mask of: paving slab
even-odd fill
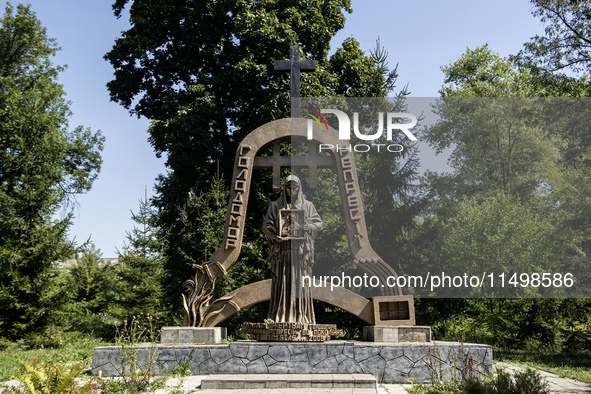
[[[408,393],[407,389],[412,385],[409,384],[389,384],[385,385],[380,385],[378,388],[378,393],[381,394],[406,394]]]
[[[375,389],[377,386],[377,380],[373,375],[369,374],[256,374],[217,374],[208,376],[201,381],[201,389],[262,389],[266,388],[281,389],[287,388],[306,389],[342,389],[345,391],[351,391],[351,389]]]
[[[155,390],[153,394],[168,394],[172,388],[177,388],[181,389],[185,393],[190,393],[195,392],[200,389],[202,379],[206,376],[186,376],[188,377],[176,378],[171,378],[167,380],[166,384],[168,388]]]

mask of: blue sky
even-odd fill
[[[116,19],[113,15],[110,0],[32,0],[27,2],[47,29],[48,36],[56,39],[62,50],[55,59],[55,64],[67,64],[68,68],[60,77],[73,111],[70,127],[82,126],[101,131],[106,138],[102,172],[89,193],[77,197],[79,205],[74,211],[76,218],[69,234],[79,244],[90,238],[102,252],[104,257],[116,257],[116,249],[122,250],[126,232],[133,228],[129,210],[138,211],[138,199],[143,199],[146,185],[150,197],[153,193],[154,179],[161,173],[165,173],[164,159],[157,159],[147,141],[149,120],[132,117],[124,108],[110,101],[105,85],[112,77],[112,68],[102,57],[128,26],[127,18]],[[333,49],[338,47],[346,37],[353,36],[360,42],[361,48],[367,51],[374,48],[378,36],[389,55],[390,66],[399,65],[399,87],[408,84],[413,97],[437,97],[443,78],[440,68],[461,56],[468,47],[472,48],[488,43],[491,49],[504,55],[517,53],[529,38],[543,31],[543,25],[530,14],[531,4],[525,0],[499,0],[495,2],[468,0],[352,0],[353,13],[348,15],[345,29],[338,33],[331,43]],[[290,51],[286,47],[286,59]]]

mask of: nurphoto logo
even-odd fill
[[[383,112],[378,112],[378,125],[373,134],[363,134],[359,128],[359,112],[353,112],[353,122],[344,111],[333,109],[320,109],[320,112],[308,107],[306,113],[313,119],[308,119],[307,130],[307,140],[313,140],[313,122],[315,121],[321,127],[319,129],[328,131],[328,125],[325,118],[322,114],[331,114],[337,116],[338,126],[339,140],[351,140],[351,122],[353,125],[353,132],[358,139],[365,141],[374,141],[384,136],[384,122],[385,128],[386,140],[391,141],[395,130],[402,131],[407,138],[412,141],[418,140],[413,134],[410,129],[417,125],[417,119],[415,115],[411,113],[397,112],[387,112],[385,118]],[[383,149],[389,152],[402,152],[404,148],[401,144],[367,144],[345,145],[319,144],[319,151],[327,150],[365,152],[375,149],[379,152]],[[394,121],[397,119],[409,119],[411,122],[398,123]]]

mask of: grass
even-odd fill
[[[524,366],[547,371],[555,374],[562,378],[568,378],[587,383],[591,383],[591,354],[587,351],[579,353],[551,352],[538,352],[515,350],[494,350],[494,356],[495,360]]]
[[[61,363],[65,364],[75,362],[88,362],[92,360],[93,351],[94,347],[107,345],[106,343],[91,337],[86,337],[73,342],[64,344],[58,348],[40,349],[28,349],[24,346],[12,342],[8,347],[0,352],[0,383],[14,379],[18,374],[19,366],[22,361],[26,361],[34,356],[40,361],[50,361],[57,352],[57,360]]]
[[[28,349],[15,343],[11,343],[5,350],[0,351],[0,388],[4,382],[16,378],[19,374],[19,366],[23,361],[27,361],[34,357],[40,362],[47,362],[56,361],[63,366],[75,362],[81,362],[90,364],[92,360],[93,350],[95,346],[105,346],[114,344],[100,341],[89,337],[83,340],[67,344],[57,349]],[[180,388],[182,385],[182,378],[191,375],[188,362],[185,364],[154,378],[151,385],[151,389],[157,389],[166,388],[168,393],[174,394],[183,392]],[[125,387],[120,379],[104,378],[96,380],[106,392],[117,394],[126,394],[140,392]],[[168,378],[178,378],[180,381],[176,386],[170,387],[165,386]]]
[[[189,362],[188,362],[172,370],[167,371],[160,375],[151,377],[149,387],[145,390],[138,386],[134,386],[128,387],[121,378],[113,377],[102,377],[99,381],[103,392],[113,394],[131,394],[142,393],[146,391],[151,392],[151,390],[166,389],[166,394],[182,394],[186,391],[182,391],[183,378],[192,375],[189,366]],[[167,379],[174,378],[178,379],[177,385],[172,386],[167,386]]]

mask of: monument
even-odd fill
[[[433,344],[430,327],[416,327],[413,296],[403,295],[399,287],[381,286],[379,296],[366,298],[343,287],[303,287],[297,280],[312,271],[315,258],[314,240],[323,227],[321,217],[314,206],[302,193],[303,180],[295,176],[286,177],[281,187],[281,169],[306,169],[308,190],[313,191],[317,188],[317,169],[333,169],[343,209],[343,218],[350,258],[358,268],[385,283],[387,277],[397,277],[395,271],[373,250],[369,241],[353,151],[339,148],[325,155],[319,155],[318,144],[338,146],[342,143],[336,130],[328,127],[321,131],[320,126],[292,114],[299,115],[299,72],[314,70],[314,61],[299,61],[299,47],[291,46],[289,61],[276,61],[277,70],[289,70],[291,78],[292,118],[276,120],[260,126],[245,137],[239,146],[236,153],[222,244],[210,261],[195,266],[195,278],[184,282],[191,292],[182,300],[185,311],[183,327],[164,328],[156,364],[163,369],[171,369],[189,362],[192,374],[345,374],[370,373],[381,383],[406,383],[410,379],[418,383],[429,383],[434,369],[449,372],[458,367],[460,360],[468,360],[476,373],[483,375],[492,370],[492,351],[490,346],[448,343]],[[249,284],[211,301],[216,282],[230,270],[240,256],[252,177],[254,170],[272,170],[273,190],[282,195],[270,205],[261,228],[269,240],[272,278]],[[312,305],[314,299],[337,307],[365,321],[364,342],[328,340],[339,333],[339,329],[333,325],[317,324]],[[220,324],[240,310],[265,301],[270,301],[269,318],[273,322],[252,322],[244,330],[253,340],[228,343],[219,343],[226,333]],[[92,374],[117,375],[122,371],[118,347],[95,348]],[[306,155],[281,156],[282,142],[296,142],[310,145]],[[308,132],[310,126],[314,129],[310,140]]]
[[[271,169],[273,173],[273,190],[281,191],[281,168],[306,169],[308,173],[308,189],[313,192],[317,187],[317,168],[331,168],[335,170],[341,198],[344,208],[344,219],[350,253],[355,264],[367,274],[378,277],[385,283],[388,276],[396,277],[394,270],[379,257],[369,244],[353,153],[345,150],[326,156],[319,156],[317,148],[319,144],[342,145],[335,130],[313,133],[313,138],[308,141],[308,124],[306,119],[293,117],[268,123],[251,132],[240,144],[236,156],[224,236],[222,246],[209,262],[194,266],[196,272],[195,279],[185,282],[191,289],[189,296],[184,300],[185,314],[184,327],[216,327],[239,310],[263,301],[271,301],[272,309],[276,302],[288,305],[293,302],[303,310],[287,318],[272,313],[270,317],[274,322],[287,323],[315,324],[310,300],[317,299],[343,309],[367,322],[366,338],[380,340],[415,340],[430,341],[430,329],[426,327],[410,328],[415,326],[413,297],[402,295],[400,287],[382,287],[381,296],[367,299],[344,288],[339,288],[331,293],[325,288],[304,289],[299,283],[288,299],[278,300],[272,296],[276,291],[279,277],[247,285],[211,302],[211,297],[216,281],[225,275],[239,257],[252,172],[257,169]],[[300,115],[300,71],[312,71],[315,67],[314,61],[299,59],[299,46],[291,46],[289,61],[275,61],[276,70],[290,71],[292,114]],[[281,156],[280,144],[285,141],[302,141],[311,145],[306,156]],[[319,229],[302,231],[303,237],[292,237],[285,245],[290,245],[289,254],[313,244],[314,233]],[[283,248],[266,228],[264,233],[271,238],[271,249]],[[303,259],[308,262],[314,251],[309,251],[291,260]],[[272,151],[272,156],[261,156],[269,147]],[[297,209],[291,211],[291,217],[297,217]],[[272,268],[277,259],[271,253]],[[283,283],[292,282],[287,278],[282,278]],[[256,325],[252,329],[261,330],[261,326]],[[284,202],[278,200],[274,204],[279,205]],[[399,330],[398,326],[404,326],[406,330]]]

